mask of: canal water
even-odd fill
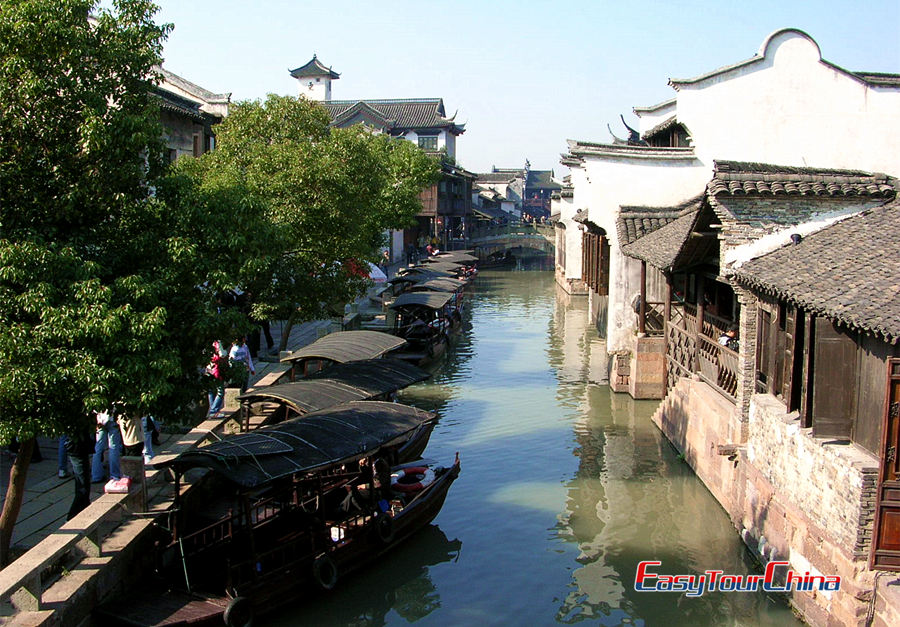
[[[660,560],[655,572],[669,574],[701,574],[709,568],[737,575],[759,573],[720,506],[649,420],[658,402],[633,400],[588,380],[603,380],[604,345],[587,321],[586,298],[570,300],[556,287],[552,272],[516,271],[483,271],[477,280],[461,335],[430,381],[406,390],[400,401],[440,412],[441,417],[425,455],[449,464],[458,450],[463,468],[435,522],[390,555],[339,582],[337,588],[282,611],[266,625],[545,625],[582,623],[602,625],[798,625],[783,598],[759,592],[712,593],[693,599],[679,593],[635,592],[633,577],[641,560]]]

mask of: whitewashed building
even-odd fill
[[[584,221],[609,247],[608,272],[601,277],[601,290],[590,290],[594,320],[603,321],[610,352],[631,351],[637,320],[630,306],[639,290],[639,264],[622,256],[617,226],[621,207],[671,208],[700,194],[712,175],[714,159],[770,163],[788,166],[858,169],[893,174],[900,173],[900,79],[896,75],[850,71],[822,58],[818,44],[807,34],[797,29],[782,29],[766,38],[755,56],[694,78],[669,80],[676,97],[654,106],[633,109],[640,120],[639,138],[608,143],[571,140],[561,163],[570,167],[573,190],[572,212],[582,211]],[[567,247],[565,277],[570,278],[581,255]],[[608,296],[608,313],[602,312]],[[571,217],[562,213],[562,222]]]

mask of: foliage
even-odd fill
[[[160,63],[161,42],[169,28],[153,23],[154,5],[144,0],[118,0],[114,12],[101,11],[89,22],[94,3],[86,0],[2,0],[0,14],[0,337],[0,441],[68,432],[91,411],[121,400],[133,411],[157,410],[186,402],[182,380],[195,377],[196,366],[185,359],[179,336],[189,332],[204,315],[192,273],[184,268],[184,244],[173,229],[167,207],[150,195],[151,185],[163,171],[158,107],[152,95],[154,67]]]
[[[228,118],[217,128],[217,150],[199,159],[205,182],[213,178],[245,188],[252,203],[264,206],[266,216],[273,226],[267,251],[261,252],[256,264],[242,273],[243,283],[253,295],[253,311],[256,318],[310,319],[329,314],[329,307],[349,301],[364,282],[348,270],[347,260],[376,260],[385,229],[407,227],[421,207],[417,194],[437,178],[440,166],[411,143],[372,132],[362,125],[346,129],[330,129],[328,113],[319,105],[306,99],[269,95],[265,102],[242,102],[233,106]]]

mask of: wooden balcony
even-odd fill
[[[678,378],[697,373],[701,379],[716,389],[732,402],[736,400],[739,370],[739,356],[737,352],[719,344],[717,338],[734,322],[697,309],[697,305],[672,303],[669,318],[665,325],[665,334],[667,342],[667,388],[671,390]]]

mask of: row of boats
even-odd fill
[[[474,257],[462,252],[409,269],[391,282],[383,297],[398,315],[394,335],[369,330],[335,332],[282,359],[292,365],[291,382],[250,390],[241,397],[240,432],[160,461],[153,466],[169,474],[173,488],[173,505],[153,523],[153,554],[146,556],[153,572],[95,611],[96,624],[135,625],[251,625],[254,617],[307,595],[333,589],[347,574],[384,555],[435,519],[460,469],[459,455],[443,464],[422,457],[438,416],[434,413],[395,402],[398,390],[431,376],[417,365],[436,357],[462,315],[463,289],[474,275]]]

